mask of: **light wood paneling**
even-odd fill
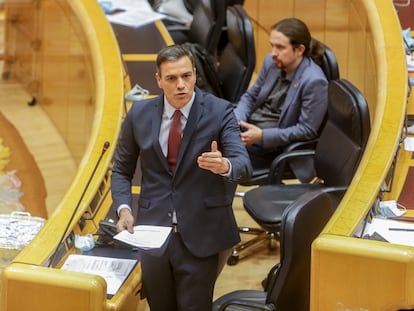
[[[402,41],[397,39],[400,33],[390,21],[395,21],[395,14],[389,1],[383,0],[339,0],[308,2],[301,0],[292,1],[246,0],[246,7],[257,22],[266,29],[279,19],[290,16],[296,16],[308,23],[312,33],[330,46],[338,57],[341,75],[357,85],[365,94],[370,105],[373,128],[369,146],[351,187],[319,243],[314,260],[313,274],[315,282],[313,294],[314,311],[333,310],[344,296],[347,300],[345,306],[352,308],[361,306],[376,294],[360,296],[360,292],[366,293],[371,287],[366,282],[366,272],[375,273],[373,267],[386,268],[381,256],[388,250],[398,253],[397,260],[410,252],[393,247],[384,248],[378,258],[372,260],[360,259],[366,249],[375,252],[364,244],[354,241],[350,236],[375,198],[388,169],[397,144],[402,123],[405,100],[404,62],[396,57],[402,54]],[[70,24],[48,15],[51,9],[60,9],[54,12],[64,12],[61,19],[66,19],[71,10],[87,6],[89,10],[81,9],[71,16],[80,18],[84,23],[81,28],[75,20],[75,29],[67,33],[69,37],[63,37],[63,46],[56,46],[46,40],[55,50],[47,55],[51,60],[51,64],[56,64],[55,60],[67,61],[74,66],[73,70],[63,68],[60,77],[54,69],[33,66],[34,60],[43,57],[41,49],[37,50],[36,40],[10,41],[25,52],[8,58],[8,62],[14,62],[17,74],[24,69],[28,74],[22,75],[29,90],[44,92],[47,88],[39,88],[35,78],[48,77],[53,89],[62,86],[53,79],[67,77],[70,92],[61,98],[57,95],[43,96],[46,101],[39,100],[40,105],[46,104],[45,109],[79,162],[78,149],[69,142],[82,135],[87,149],[88,163],[81,161],[75,183],[70,187],[53,219],[30,246],[17,259],[28,264],[43,265],[56,245],[57,239],[62,233],[62,225],[67,222],[92,170],[93,163],[99,155],[99,148],[95,146],[106,140],[108,134],[112,139],[117,133],[121,110],[113,107],[122,99],[117,73],[109,68],[110,64],[101,61],[109,55],[101,57],[101,53],[106,53],[110,47],[100,31],[108,25],[96,23],[91,26],[87,15],[95,12],[89,0],[23,1],[24,5],[40,5],[46,10],[44,15],[40,14],[39,19],[28,16],[25,21],[35,29],[47,24],[43,19],[47,16],[55,21],[50,27],[64,24],[63,28]],[[95,83],[99,86],[90,96],[96,114],[89,115],[89,107],[83,107],[80,114],[75,113],[78,107],[72,101],[77,100],[84,105],[90,103],[84,96],[74,97],[79,86],[71,80],[79,75],[82,81]],[[85,43],[96,55],[86,54],[84,60],[93,60],[81,71],[77,64],[81,43],[75,43],[73,52],[67,43],[76,38]],[[257,28],[258,67],[269,48],[267,31]],[[86,115],[89,122],[101,121],[93,124],[89,132],[87,126],[74,129],[80,123],[73,116]],[[349,269],[349,262],[353,263],[365,274],[353,274]],[[88,210],[86,206],[95,193],[88,193],[81,211]],[[399,278],[403,278],[399,265],[389,265],[390,269],[395,267]],[[114,87],[114,80],[119,89],[112,89],[115,94],[107,94],[109,86]],[[85,39],[76,29],[88,29]],[[231,277],[235,272],[226,267],[223,276],[228,272]],[[83,74],[88,75],[90,67],[93,73],[89,81]],[[352,260],[342,254],[345,252],[353,253]],[[98,177],[104,179],[105,172],[100,171]],[[85,230],[92,230],[93,224],[88,224]],[[414,283],[408,274],[407,284]],[[117,59],[109,58],[121,68]],[[101,51],[96,44],[107,47]],[[104,109],[98,110],[97,105],[104,105]],[[86,145],[89,138],[94,145]],[[95,183],[91,191],[98,191]],[[83,214],[79,212],[75,219],[79,219]],[[15,32],[9,40],[20,30],[14,27]],[[107,84],[109,77],[116,77]],[[318,6],[317,11],[309,6]],[[338,272],[342,273],[340,278],[336,277]],[[78,226],[72,226],[77,233]],[[23,21],[16,20],[18,26]],[[22,38],[28,35],[23,31]]]

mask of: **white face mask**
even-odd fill
[[[403,206],[399,204],[394,200],[390,200],[388,201],[380,201],[378,206],[378,210],[379,216],[381,216],[385,218],[393,217],[397,217],[402,215],[406,212],[406,208]]]

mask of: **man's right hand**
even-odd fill
[[[255,143],[258,143],[262,141],[262,129],[252,124],[242,121],[239,122],[240,127],[245,129],[241,134],[241,138],[244,144],[247,145],[251,145]]]
[[[122,208],[119,212],[119,219],[116,225],[117,231],[120,232],[124,230],[128,230],[128,232],[133,233],[133,230],[134,218],[131,213],[131,211],[127,208]]]

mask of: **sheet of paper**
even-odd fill
[[[414,246],[414,223],[410,222],[394,220],[379,218],[373,218],[370,224],[368,224],[365,232],[371,235],[375,232],[379,234],[391,243],[412,246]]]
[[[112,0],[111,3],[114,14],[106,14],[108,20],[112,23],[119,24],[136,28],[155,21],[167,17],[154,11],[150,5],[147,0]]]
[[[407,151],[414,151],[414,137],[408,136],[404,139],[404,149]]]
[[[407,64],[407,68],[409,72],[413,72],[414,70],[414,54],[413,56],[411,55],[406,55]]]
[[[154,248],[159,248],[163,245],[171,231],[172,227],[160,226],[140,225],[134,227],[134,233],[130,233],[126,230],[123,231],[114,236],[114,239],[130,245],[136,247],[145,249]]]
[[[61,269],[69,271],[98,275],[104,278],[107,284],[107,294],[114,295],[119,289],[134,268],[138,261],[130,259],[124,259],[105,257],[71,254],[66,260]]]

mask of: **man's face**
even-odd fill
[[[271,53],[274,63],[276,67],[283,70],[288,74],[292,73],[297,67],[300,63],[303,57],[303,53],[305,49],[304,45],[299,45],[299,47],[295,48],[291,45],[289,38],[282,33],[276,30],[272,30],[270,34]]]
[[[174,108],[179,109],[186,105],[193,96],[196,80],[196,74],[189,57],[183,57],[175,61],[168,61],[161,64],[160,69],[160,73],[155,74],[158,85],[163,91],[168,101]]]

